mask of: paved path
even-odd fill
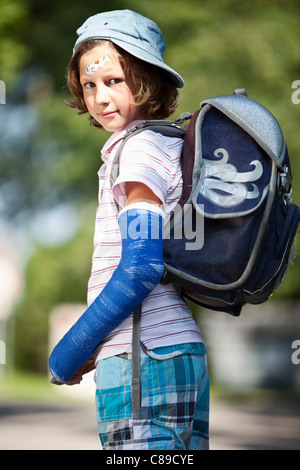
[[[0,403],[0,449],[13,450],[100,450],[95,421],[95,412],[93,404],[74,406],[61,406]],[[245,450],[258,449],[275,450],[279,449],[292,450],[300,450],[300,406],[297,410],[288,408],[282,409],[259,407],[223,404],[214,401],[211,405],[211,450]]]

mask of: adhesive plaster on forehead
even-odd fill
[[[87,75],[91,75],[93,73],[98,72],[96,71],[108,65],[110,65],[111,61],[109,57],[107,56],[103,56],[91,64],[86,67],[86,71]]]

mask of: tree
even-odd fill
[[[80,116],[64,105],[64,97],[68,93],[65,84],[65,71],[76,37],[75,31],[89,15],[108,10],[130,8],[154,19],[161,28],[167,42],[166,61],[184,77],[186,85],[181,92],[181,101],[176,116],[185,111],[195,112],[201,100],[209,96],[233,92],[233,88],[244,87],[250,96],[265,105],[279,121],[286,137],[293,167],[294,201],[300,203],[300,163],[297,157],[300,114],[300,106],[292,102],[292,83],[300,77],[300,66],[298,48],[300,6],[298,0],[259,0],[217,0],[213,2],[194,0],[110,0],[109,5],[103,0],[92,0],[88,3],[52,0],[0,0],[0,78],[7,86],[7,104],[0,106],[0,219],[26,234],[33,247],[33,255],[25,266],[26,290],[18,307],[17,326],[19,364],[40,371],[46,369],[48,314],[56,302],[84,301],[92,246],[93,216],[85,217],[97,207],[97,171],[101,163],[100,150],[108,135],[87,125],[87,116]],[[300,257],[298,256],[277,296],[300,297]],[[54,214],[65,214],[60,237],[52,241],[61,245],[51,247],[49,238],[54,237],[51,227],[57,229],[52,222]],[[77,222],[72,229],[67,213]],[[67,241],[65,236],[67,227],[73,238]],[[88,232],[83,233],[79,230],[86,225]],[[296,243],[299,250],[299,236]]]

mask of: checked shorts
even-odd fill
[[[209,382],[204,343],[191,343],[159,348],[152,351],[141,350],[141,375],[142,385],[141,410],[132,412],[131,401],[131,386],[132,366],[131,355],[125,354],[104,359],[97,362],[96,375],[96,395],[97,423],[98,431],[103,450],[207,450],[209,446]]]

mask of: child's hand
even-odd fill
[[[51,383],[58,385],[73,385],[78,384],[82,381],[83,375],[95,369],[95,365],[94,360],[93,358],[90,358],[84,365],[80,367],[71,380],[67,382],[61,382],[52,378]]]

